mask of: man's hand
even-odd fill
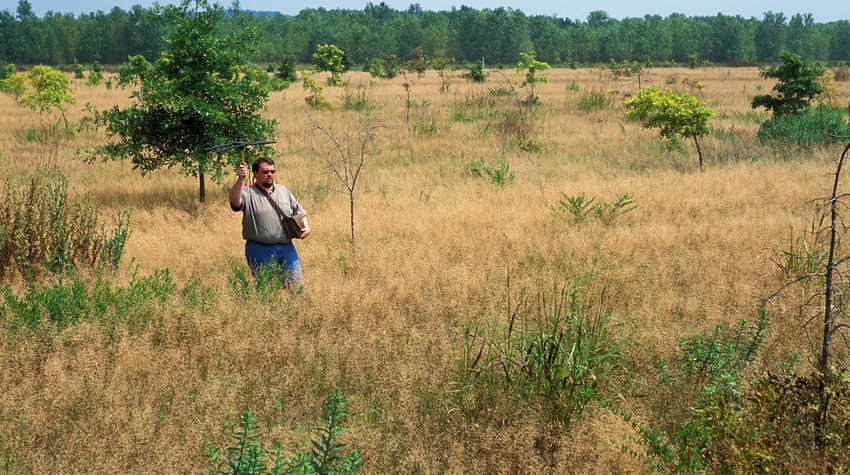
[[[302,217],[302,225],[301,230],[302,232],[298,239],[304,239],[310,235],[310,229],[306,217]]]

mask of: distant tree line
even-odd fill
[[[788,50],[807,58],[838,63],[850,61],[850,19],[816,24],[811,14],[796,14],[788,18],[782,13],[766,12],[761,19],[722,15],[702,17],[646,15],[642,18],[613,19],[603,11],[593,11],[585,21],[546,16],[530,16],[512,8],[476,9],[464,6],[447,11],[429,12],[412,3],[406,11],[395,10],[384,4],[367,3],[363,10],[308,8],[293,16],[242,11],[237,0],[229,8],[222,35],[252,26],[259,32],[256,63],[279,63],[288,57],[300,63],[310,63],[318,45],[333,44],[344,50],[348,66],[367,64],[373,58],[395,57],[408,60],[415,47],[430,58],[453,58],[459,62],[484,61],[490,66],[502,64],[510,67],[520,59],[520,52],[536,51],[537,59],[555,66],[637,61],[643,63],[715,64],[738,65],[778,61],[780,51]],[[164,49],[163,38],[174,26],[138,4],[126,12],[120,8],[79,15],[48,12],[42,19],[36,16],[29,0],[20,0],[15,12],[0,11],[0,62],[22,65],[46,64],[62,66],[80,63],[122,64],[131,54],[153,59]]]

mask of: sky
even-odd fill
[[[689,16],[714,16],[719,13],[723,15],[762,19],[765,12],[782,13],[788,18],[795,14],[811,14],[816,23],[826,23],[839,20],[850,20],[850,0],[823,0],[808,2],[797,0],[561,0],[504,0],[500,3],[484,0],[383,0],[393,10],[406,10],[412,3],[419,3],[421,10],[440,11],[467,6],[478,10],[502,7],[521,11],[527,15],[544,15],[586,21],[589,13],[593,11],[605,11],[611,18],[618,19],[642,17],[648,14],[666,17],[675,12]],[[147,8],[154,4],[153,0],[28,0],[39,17],[43,17],[46,12],[71,13],[75,15],[100,11],[107,12],[116,6],[126,11],[137,4]],[[369,0],[240,0],[242,10],[271,11],[293,15],[305,8],[314,8],[364,10]],[[18,0],[0,0],[0,11],[7,10],[14,14],[18,5]],[[234,0],[210,0],[210,3],[218,3],[225,7],[231,6]],[[160,0],[160,3],[179,3],[179,0]],[[371,0],[373,4],[380,4],[381,0]]]

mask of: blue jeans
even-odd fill
[[[281,270],[286,276],[287,284],[291,286],[298,286],[303,285],[303,277],[299,258],[295,247],[292,242],[285,244],[265,244],[248,240],[250,241],[246,241],[245,250],[246,259],[253,275],[256,277],[260,267],[265,265],[280,266]]]

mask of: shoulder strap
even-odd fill
[[[271,194],[265,191],[261,186],[257,186],[259,192],[265,196],[273,207],[283,219],[287,217],[284,212],[276,202],[272,199]]]

